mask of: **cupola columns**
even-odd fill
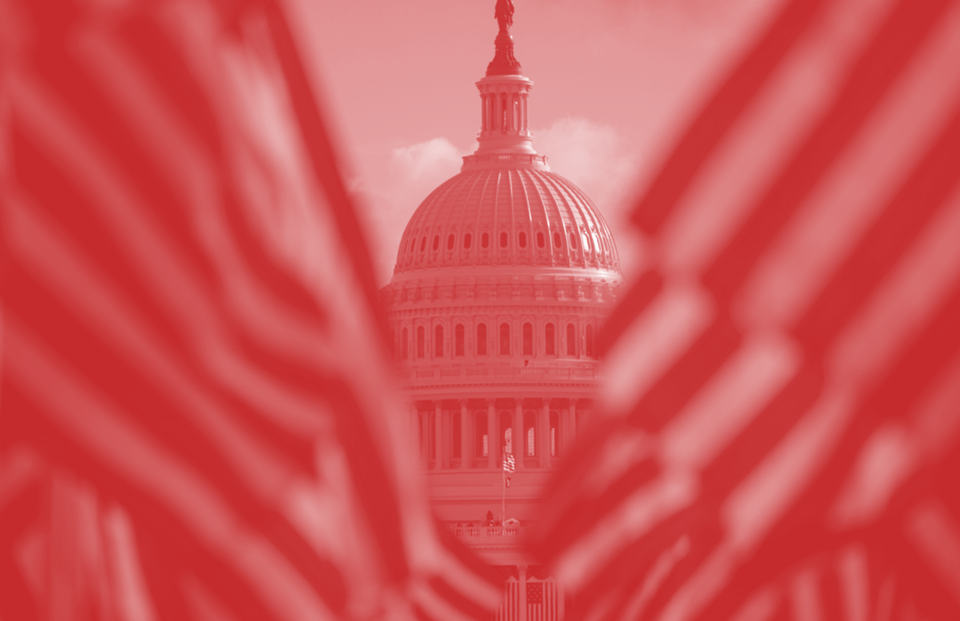
[[[523,76],[488,76],[477,82],[481,100],[481,130],[478,136],[479,145],[478,154],[491,152],[535,154],[532,144],[532,136],[528,124],[528,97],[534,82]]]

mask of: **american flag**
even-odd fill
[[[372,271],[329,141],[282,14],[272,2],[1,0],[0,5],[0,259],[3,318],[0,436],[0,618],[126,618],[149,619],[484,618],[500,598],[484,568],[432,523],[391,391]],[[609,371],[608,414],[561,467],[540,520],[535,550],[575,594],[568,617],[686,619],[960,619],[960,461],[956,447],[960,419],[960,195],[960,5],[948,0],[785,0],[779,14],[705,106],[639,202],[635,219],[654,260],[623,296],[602,337]]]
[[[485,618],[500,600],[499,587],[484,567],[432,521],[401,411],[394,398],[375,284],[364,241],[287,21],[277,2],[200,0],[137,1],[3,0],[0,4],[0,250],[2,313],[2,382],[0,396],[0,618],[6,619],[452,619]]]
[[[506,473],[515,473],[515,459],[512,453],[504,453],[503,462],[503,471]]]
[[[645,271],[625,291],[601,338],[608,376],[606,415],[561,466],[541,515],[535,548],[574,597],[568,618],[692,620],[841,619],[957,619],[960,610],[960,322],[960,3],[946,0],[788,0],[703,107],[640,198],[632,218],[650,251]]]

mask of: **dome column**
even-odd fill
[[[420,430],[420,450],[422,462],[425,470],[429,468],[430,454],[429,445],[430,447],[430,434],[429,417],[428,413],[424,411],[420,411],[418,405],[417,410],[417,416],[419,420]]]
[[[459,399],[460,411],[460,438],[454,438],[454,442],[460,441],[460,451],[461,455],[460,468],[465,469],[472,467],[473,460],[471,447],[473,446],[472,435],[474,427],[469,420],[468,403],[467,399]]]
[[[567,410],[567,421],[565,426],[567,430],[567,433],[560,436],[563,441],[563,454],[566,454],[569,450],[577,436],[576,419],[576,406],[577,400],[572,397],[569,401],[569,406]]]
[[[435,409],[434,427],[435,439],[435,469],[439,470],[444,468],[446,443],[443,442],[442,405],[441,401],[432,401]]]
[[[541,468],[550,468],[550,462],[551,458],[550,453],[549,428],[550,410],[550,399],[544,398],[542,409],[539,419],[539,428],[537,434],[537,440],[539,456],[539,464]]]
[[[488,451],[488,461],[487,468],[492,470],[496,467],[497,461],[496,453],[498,452],[499,444],[497,440],[499,432],[499,423],[498,418],[495,414],[495,403],[494,399],[487,399],[487,429],[488,441],[487,445]]]
[[[488,116],[487,109],[488,99],[486,94],[481,93],[481,135],[484,135],[487,130],[488,120]]]
[[[422,465],[422,450],[419,443],[419,415],[416,402],[412,401],[407,403],[407,424],[406,428],[408,436],[408,446],[417,448],[417,455]]]
[[[525,460],[525,443],[523,413],[523,403],[522,398],[516,398],[515,414],[513,422],[512,441],[513,454],[515,458],[517,472],[518,471],[525,469],[524,458]]]
[[[529,131],[528,122],[528,111],[527,109],[528,95],[525,91],[521,96],[521,105],[520,109],[522,122],[521,123],[521,130],[524,135],[528,135]]]

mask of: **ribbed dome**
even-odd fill
[[[407,225],[399,249],[395,274],[416,270],[469,265],[536,265],[590,268],[619,271],[619,260],[611,232],[591,200],[571,182],[552,172],[527,167],[468,169],[443,183],[424,200]]]

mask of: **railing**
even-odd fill
[[[478,543],[484,539],[517,538],[523,536],[527,529],[523,525],[505,526],[489,526],[485,525],[465,526],[459,526],[452,524],[446,524],[448,530],[458,537],[462,539],[467,543]]]
[[[433,381],[455,383],[461,381],[501,381],[508,379],[529,380],[533,381],[542,380],[563,380],[598,381],[604,378],[600,369],[594,366],[562,367],[514,367],[510,366],[498,367],[470,367],[436,368],[402,368],[398,370],[399,378],[407,383],[435,380]]]
[[[485,527],[455,527],[451,529],[458,537],[500,537],[504,536],[511,537],[515,537],[521,535],[521,527]]]

